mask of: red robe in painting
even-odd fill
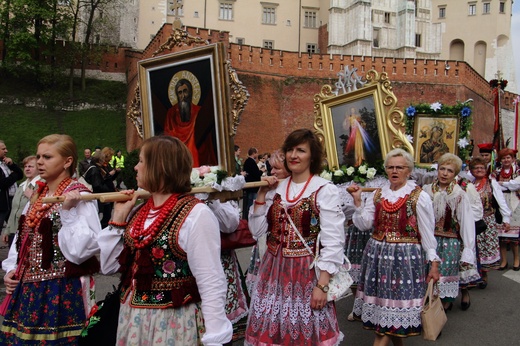
[[[201,106],[191,104],[191,116],[189,121],[183,122],[180,115],[179,105],[175,104],[168,110],[164,126],[164,134],[176,137],[186,144],[193,157],[193,163],[194,167],[199,167],[199,153],[196,145],[195,132],[195,126]]]

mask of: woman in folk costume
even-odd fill
[[[306,129],[292,131],[286,139],[282,148],[285,158],[285,166],[291,176],[278,184],[278,180],[275,176],[265,177],[271,186],[260,188],[253,208],[250,209],[249,222],[252,233],[257,239],[267,232],[267,251],[261,261],[257,281],[253,288],[245,345],[338,345],[344,336],[339,329],[334,302],[327,302],[328,284],[331,276],[335,274],[343,262],[343,250],[345,238],[343,227],[345,217],[343,213],[337,187],[317,175],[322,171],[323,155],[322,146],[315,134]],[[315,251],[317,237],[319,232],[321,245],[320,258],[316,264],[321,272],[317,280],[315,269],[310,267],[314,260],[297,234],[300,233],[310,248]],[[277,189],[272,200],[266,200],[266,193],[271,189]],[[291,225],[292,220],[297,230]]]
[[[252,287],[256,282],[261,261],[266,251],[266,242],[267,234],[264,234],[257,239],[257,243],[252,247],[250,263],[247,272],[246,283],[249,294],[251,295]],[[284,163],[285,158],[282,152],[278,148],[270,155],[269,161],[272,168],[270,174],[280,180],[287,178],[289,174],[286,169]],[[276,192],[275,190],[271,190],[266,193],[265,200],[272,200]],[[262,177],[262,180],[266,180],[266,177]]]
[[[94,281],[91,275],[99,270],[99,263],[94,255],[98,252],[97,237],[101,229],[95,201],[80,201],[80,194],[88,193],[88,189],[72,178],[77,162],[77,150],[72,138],[66,135],[53,134],[45,137],[39,141],[37,148],[37,165],[40,176],[46,183],[38,182],[38,187],[20,220],[20,229],[13,242],[7,259],[2,262],[2,267],[7,273],[4,279],[7,293],[13,295],[4,318],[0,336],[0,345],[77,345],[88,312],[94,303],[93,299]],[[47,196],[65,196],[64,203],[42,204],[42,198]]]
[[[350,190],[357,208],[353,216],[354,225],[360,229],[367,231],[373,228],[372,236],[365,248],[360,278],[357,289],[354,305],[354,317],[363,321],[364,328],[374,330],[376,334],[374,345],[402,345],[404,337],[421,334],[421,318],[422,302],[429,280],[439,281],[438,267],[440,259],[436,253],[437,243],[434,236],[435,221],[431,199],[421,188],[408,178],[414,166],[414,161],[410,154],[401,149],[394,149],[388,153],[385,159],[385,167],[389,181],[386,185],[378,189],[362,204],[360,187],[353,183]],[[430,262],[430,269],[427,275],[427,262]]]
[[[192,195],[187,194],[191,189],[190,177],[193,163],[189,150],[179,139],[165,135],[148,138],[144,141],[139,156],[139,161],[135,168],[137,175],[137,185],[152,194],[148,201],[134,209],[138,195],[129,190],[122,192],[134,197],[128,202],[115,202],[113,217],[108,227],[102,230],[99,237],[101,256],[101,269],[106,275],[120,271],[122,289],[117,336],[118,345],[137,345],[141,346],[162,344],[190,346],[202,343],[206,345],[219,345],[229,342],[232,336],[232,325],[226,316],[224,308],[227,287],[220,259],[220,235],[218,222],[213,213],[206,205]]]
[[[451,310],[454,301],[458,295],[460,278],[459,269],[463,263],[473,266],[475,277],[469,280],[479,279],[476,267],[475,242],[475,223],[469,199],[465,192],[457,183],[456,178],[462,166],[462,162],[460,158],[450,153],[446,153],[439,158],[438,162],[437,177],[434,182],[423,187],[424,191],[429,194],[433,201],[435,220],[435,237],[437,241],[437,253],[441,259],[440,270],[441,277],[438,284],[441,299],[444,305],[445,310]],[[469,307],[469,300],[461,302],[461,306],[464,311]],[[468,296],[462,298],[469,299],[469,293],[465,292]]]
[[[497,224],[495,216],[495,209],[493,199],[495,199],[503,219],[503,224],[504,230],[508,231],[511,212],[505,200],[499,184],[493,177],[488,174],[488,165],[485,159],[477,157],[471,160],[469,164],[471,174],[475,179],[474,184],[480,196],[484,211],[484,215],[483,219],[487,226],[486,230],[477,236],[478,255],[480,260],[482,282],[479,283],[479,288],[483,289],[487,287],[488,281],[488,277],[487,272],[499,268],[500,258],[498,234],[499,225]]]
[[[243,284],[244,279],[235,250],[223,250],[221,252],[220,258],[226,279],[227,285],[225,312],[228,318],[233,325],[233,341],[244,337],[245,329],[249,310],[248,305],[248,297]],[[236,201],[221,202],[217,199],[212,200],[207,200],[206,203],[214,214],[218,221],[220,231],[227,234],[235,232],[239,226],[240,214],[239,208]]]
[[[505,227],[499,227],[499,239],[501,259],[499,270],[504,270],[508,268],[507,257],[507,245],[509,244],[513,253],[513,271],[520,271],[519,243],[520,239],[520,168],[516,161],[516,156],[517,150],[506,148],[499,151],[498,158],[502,165],[491,174],[497,181],[500,186],[505,198],[507,204],[512,213],[509,230],[507,232]]]

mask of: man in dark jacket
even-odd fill
[[[243,171],[246,172],[245,179],[246,182],[251,182],[260,181],[263,172],[259,169],[257,164],[258,150],[253,147],[248,150],[248,157],[245,161],[243,167]],[[243,219],[248,219],[249,208],[250,208],[257,194],[258,188],[249,188],[243,190],[244,194],[243,203]]]
[[[3,227],[4,221],[8,220],[11,209],[12,200],[16,191],[16,181],[17,181],[23,178],[23,172],[12,160],[6,156],[8,151],[4,142],[0,139],[0,212],[0,228]]]

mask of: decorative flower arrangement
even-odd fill
[[[352,181],[356,183],[363,184],[368,180],[372,179],[379,175],[384,174],[384,170],[382,166],[378,169],[374,167],[370,167],[365,163],[364,163],[358,167],[342,165],[339,169],[328,170],[330,169],[325,168],[320,175],[323,178],[333,182],[335,184],[340,184]]]
[[[457,143],[459,148],[458,155],[464,163],[469,157],[469,143],[470,131],[473,125],[473,121],[471,116],[472,112],[472,108],[468,102],[463,103],[459,102],[452,107],[438,102],[430,104],[424,103],[408,106],[405,111],[406,115],[405,119],[405,129],[407,138],[409,138],[413,135],[415,119],[416,114],[427,115],[431,117],[450,115],[457,115],[460,120],[460,124],[459,139]]]
[[[227,171],[220,170],[218,166],[201,166],[192,169],[191,177],[190,178],[192,187],[199,187],[212,185],[214,183],[220,184],[227,176]]]
[[[508,81],[504,79],[493,79],[489,81],[489,83],[490,87],[495,88],[499,87],[500,89],[505,90],[506,87],[508,83]]]

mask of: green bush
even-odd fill
[[[9,156],[19,163],[28,155],[36,153],[36,146],[39,140],[45,136],[54,133],[68,134],[73,138],[77,146],[79,160],[83,159],[84,148],[91,148],[108,146],[114,148],[126,148],[126,130],[125,111],[91,110],[76,111],[72,112],[57,111],[13,105],[2,105],[0,116],[0,123],[3,124],[0,134],[0,139],[4,141],[9,151]]]

